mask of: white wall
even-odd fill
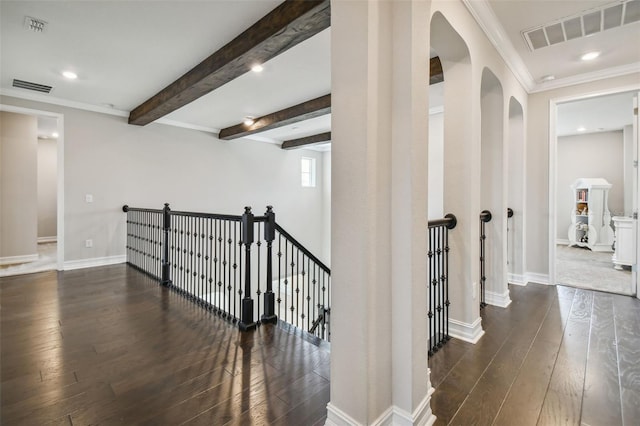
[[[609,192],[608,205],[612,216],[622,215],[624,210],[623,147],[622,131],[614,131],[568,136],[558,138],[557,151],[557,187],[556,194],[557,240],[568,240],[567,231],[571,222],[570,217],[571,211],[575,208],[573,191],[569,187],[577,178],[605,178],[612,186]]]
[[[528,98],[528,109],[525,113],[527,120],[527,135],[526,168],[529,174],[526,184],[527,222],[526,258],[527,272],[536,274],[549,275],[549,223],[550,215],[556,212],[549,212],[549,146],[550,124],[549,115],[551,99],[564,99],[591,94],[602,94],[615,90],[623,89],[627,91],[634,87],[639,87],[640,73],[634,73],[623,76],[595,81],[532,94]]]
[[[15,260],[27,260],[27,256],[37,256],[37,118],[10,112],[0,112],[0,258],[4,258],[8,262]]]
[[[428,220],[435,219],[444,217],[443,195],[444,191],[444,112],[429,114],[429,135],[428,158]]]
[[[57,142],[53,139],[38,139],[37,160],[38,227],[38,239],[46,238],[51,239],[57,237]]]
[[[323,212],[322,216],[323,222],[323,252],[320,258],[324,260],[328,266],[330,265],[331,259],[331,181],[331,151],[322,153],[322,170],[321,168],[323,187]]]
[[[1,103],[64,114],[65,214],[65,261],[125,255],[125,216],[121,209],[123,204],[142,207],[160,208],[168,201],[175,210],[241,214],[245,205],[252,206],[255,214],[262,214],[267,204],[274,205],[277,222],[322,259],[323,232],[323,181],[320,173],[316,188],[302,188],[300,182],[300,158],[304,156],[316,158],[318,170],[322,170],[322,156],[319,152],[304,150],[284,151],[275,145],[243,140],[224,142],[211,134],[163,125],[153,124],[143,127],[128,125],[125,117],[118,117],[2,96]],[[93,195],[94,203],[85,203],[85,194]],[[85,248],[85,239],[93,239],[93,248]]]

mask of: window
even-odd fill
[[[316,163],[314,158],[302,157],[301,160],[301,185],[304,187],[316,187]]]

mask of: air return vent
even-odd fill
[[[571,16],[523,31],[522,35],[527,45],[531,51],[570,40],[594,34],[603,31],[640,21],[640,0],[623,0],[594,9],[588,10],[576,15]]]
[[[44,93],[50,93],[52,89],[52,86],[45,85],[16,79],[13,79],[13,87],[30,90],[39,92]]]
[[[44,32],[46,28],[47,23],[43,20],[37,18],[26,16],[25,15],[24,25],[25,29],[38,33]]]

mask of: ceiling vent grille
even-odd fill
[[[26,16],[25,15],[24,25],[25,29],[38,33],[44,32],[45,28],[46,29],[47,24],[48,23],[43,20],[37,18]]]
[[[640,21],[640,0],[623,0],[615,3],[606,5],[596,9],[591,9],[587,11],[539,26],[522,31],[523,38],[531,51],[570,40],[594,34],[603,31]]]
[[[14,79],[12,86],[16,88],[26,89],[43,93],[50,93],[52,89],[52,86],[45,85],[26,81],[17,79]]]

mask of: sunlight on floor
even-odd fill
[[[57,243],[44,243],[42,244],[38,244],[38,260],[31,262],[0,266],[0,277],[27,274],[51,270],[55,270],[57,266]]]

